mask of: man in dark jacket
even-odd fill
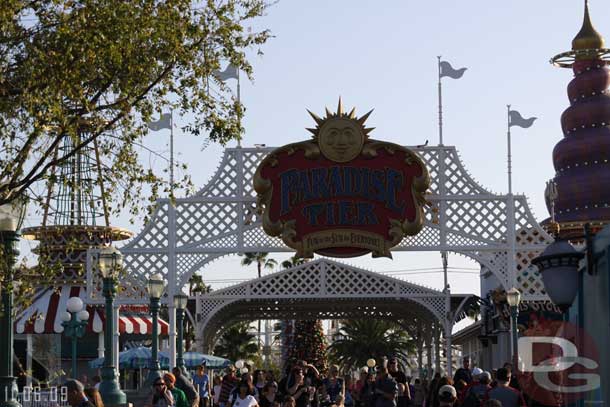
[[[390,376],[386,367],[381,367],[378,371],[375,386],[376,399],[375,403],[375,407],[397,407],[396,400],[398,389],[397,382]]]
[[[189,404],[192,407],[198,407],[199,403],[199,395],[197,391],[191,382],[182,373],[180,368],[174,367],[172,370],[176,380],[175,383],[175,387],[183,391],[185,394]]]
[[[468,384],[472,383],[472,375],[470,369],[470,361],[468,357],[464,357],[463,360],[463,367],[459,368],[456,372],[453,379],[453,382],[456,383],[460,380],[462,380]]]

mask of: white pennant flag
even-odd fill
[[[214,71],[214,76],[215,76],[220,80],[224,82],[229,79],[238,79],[239,75],[238,68],[231,64],[230,64],[224,69],[226,70],[222,71],[218,70]]]
[[[519,112],[518,111],[510,110],[509,113],[509,127],[516,126],[523,128],[528,128],[532,126],[534,122],[537,118],[536,117],[532,117],[527,119],[523,118]]]
[[[151,131],[158,131],[162,129],[171,129],[171,113],[163,113],[158,121],[157,121],[148,122],[147,125]]]

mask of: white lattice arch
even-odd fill
[[[159,200],[157,207],[149,223],[131,242],[121,249],[125,257],[125,266],[132,279],[143,282],[152,274],[160,273],[168,280],[168,295],[186,285],[189,278],[214,260],[225,255],[249,252],[284,252],[289,250],[280,239],[269,237],[263,231],[255,207],[256,198],[251,179],[258,164],[274,148],[227,148],[218,169],[208,184],[192,197],[176,199],[174,206],[166,199]],[[547,299],[539,274],[530,267],[530,259],[543,250],[551,239],[535,220],[523,195],[496,195],[479,185],[467,172],[461,162],[455,147],[448,146],[412,147],[423,159],[429,170],[432,182],[427,198],[431,204],[426,213],[425,227],[418,235],[406,238],[394,251],[443,251],[459,253],[474,259],[493,273],[506,289],[515,285],[521,289],[525,300]],[[141,298],[123,298],[121,302],[142,302]]]
[[[197,297],[198,345],[203,347],[202,351],[209,352],[220,333],[226,327],[239,320],[266,319],[338,319],[367,317],[427,321],[430,325],[435,322],[443,324],[451,306],[443,292],[327,259],[319,259],[256,279]],[[459,297],[457,314],[470,297]]]

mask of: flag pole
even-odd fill
[[[169,172],[170,180],[170,199],[174,199],[174,138],[173,113],[173,109],[170,109],[170,165],[170,174]]]
[[[512,194],[512,170],[511,143],[510,120],[510,109],[511,105],[507,105],[507,158],[508,180],[508,195]]]
[[[437,56],[438,62],[438,103],[439,125],[439,145],[443,146],[443,133],[442,110],[442,92],[441,69],[441,56]]]
[[[240,71],[241,70],[237,69],[237,99],[241,110],[241,100],[240,81]],[[241,129],[241,112],[238,116],[238,124],[240,131]],[[237,141],[237,146],[241,148],[241,134],[238,136],[240,136]]]

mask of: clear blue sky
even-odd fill
[[[566,87],[572,76],[571,71],[552,67],[548,61],[553,55],[570,49],[572,37],[580,30],[583,12],[583,0],[440,1],[384,0],[375,1],[339,0],[283,0],[270,8],[267,16],[258,22],[271,30],[274,36],[263,49],[264,57],[253,56],[255,82],[242,81],[242,100],[246,106],[244,146],[262,143],[273,146],[308,138],[305,128],[313,124],[305,108],[322,113],[325,106],[334,107],[340,94],[347,107],[355,106],[360,113],[375,108],[367,124],[376,128],[371,137],[409,145],[421,144],[427,139],[437,144],[437,54],[457,67],[469,67],[460,80],[444,79],[445,144],[457,147],[468,170],[483,185],[495,192],[506,192],[506,104],[511,104],[526,117],[536,116],[540,119],[529,130],[515,128],[513,132],[514,192],[528,195],[536,217],[540,220],[548,216],[543,200],[544,183],[554,175],[551,159],[552,147],[562,138],[559,117],[568,104]],[[200,152],[201,139],[179,135],[175,144],[179,160],[188,163],[193,180],[201,187],[210,178],[218,163],[222,148],[214,145]],[[355,259],[350,262],[379,270],[397,270],[441,265],[438,254],[412,254],[398,254],[394,260]],[[206,279],[252,277],[255,269],[243,270],[236,259],[214,263],[203,272]],[[610,3],[599,0],[590,0],[594,25],[603,34],[610,35]],[[454,292],[479,292],[477,274],[453,274],[450,280]],[[411,280],[438,288],[442,287],[442,275],[413,275]],[[165,131],[150,136],[150,143],[163,151],[169,133]],[[453,255],[449,264],[456,266],[476,267],[474,263]],[[140,225],[130,225],[122,217],[114,223],[138,232]],[[189,117],[175,119],[181,126],[188,123]]]

